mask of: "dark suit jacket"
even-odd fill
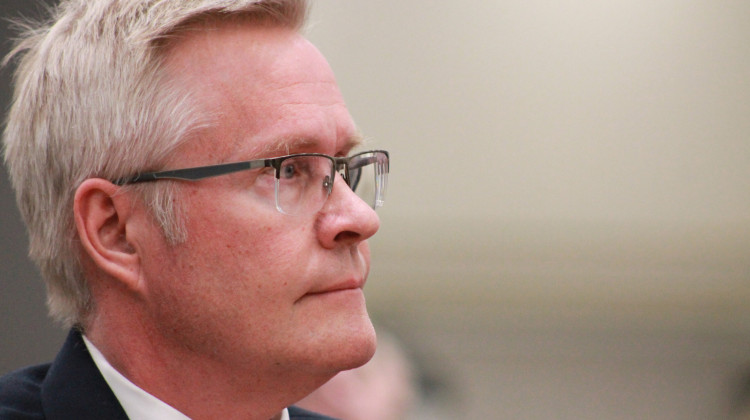
[[[79,420],[127,420],[126,414],[94,363],[78,331],[72,330],[53,363],[29,367],[12,373],[0,378],[0,420],[42,419]],[[293,407],[289,407],[290,418],[294,420],[325,420],[330,418]]]

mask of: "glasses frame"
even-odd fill
[[[113,181],[115,185],[121,186],[130,184],[163,180],[175,180],[194,181],[248,170],[252,170],[270,167],[274,169],[276,181],[276,194],[278,198],[278,182],[281,176],[281,170],[283,162],[288,159],[309,156],[323,157],[329,159],[332,163],[332,171],[330,175],[330,182],[324,185],[327,189],[328,196],[332,192],[336,172],[340,173],[347,184],[352,190],[356,190],[359,179],[350,179],[350,163],[363,155],[380,153],[385,155],[386,160],[385,173],[388,174],[390,160],[388,151],[382,150],[367,150],[345,157],[338,157],[317,153],[302,153],[270,158],[194,167],[152,172],[139,173],[133,176],[120,178]],[[373,208],[380,207],[376,203]],[[282,212],[277,203],[277,209]]]

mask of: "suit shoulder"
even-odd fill
[[[302,409],[298,407],[293,406],[288,408],[290,420],[336,420],[336,419]]]
[[[0,420],[23,419],[44,419],[41,401],[41,386],[49,369],[50,364],[44,364],[25,368],[12,372],[4,376],[0,377]]]

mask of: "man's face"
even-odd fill
[[[317,213],[298,216],[281,215],[270,200],[262,200],[248,192],[254,179],[253,172],[243,172],[190,183],[179,183],[179,195],[188,233],[188,242],[171,247],[153,233],[143,264],[144,281],[148,281],[148,305],[159,334],[183,350],[233,368],[268,369],[331,372],[363,364],[374,353],[375,335],[366,310],[362,288],[369,269],[369,250],[365,240],[376,232],[380,222],[374,211],[358,198],[338,175],[326,205]],[[237,24],[222,24],[207,31],[191,31],[168,51],[167,70],[178,83],[185,83],[215,121],[178,151],[165,169],[206,165],[306,152],[343,156],[349,153],[358,135],[327,63],[313,46],[293,31],[269,27],[251,28]]]

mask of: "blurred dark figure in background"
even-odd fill
[[[392,336],[379,331],[378,336],[378,347],[372,359],[362,367],[341,372],[324,385],[296,404],[298,406],[346,420],[403,420],[409,418],[409,414],[416,408],[416,400],[419,396],[417,376],[413,366],[398,341]]]
[[[746,369],[743,375],[741,375],[736,385],[732,400],[732,405],[731,409],[732,413],[732,418],[738,420],[750,420],[750,369]]]

